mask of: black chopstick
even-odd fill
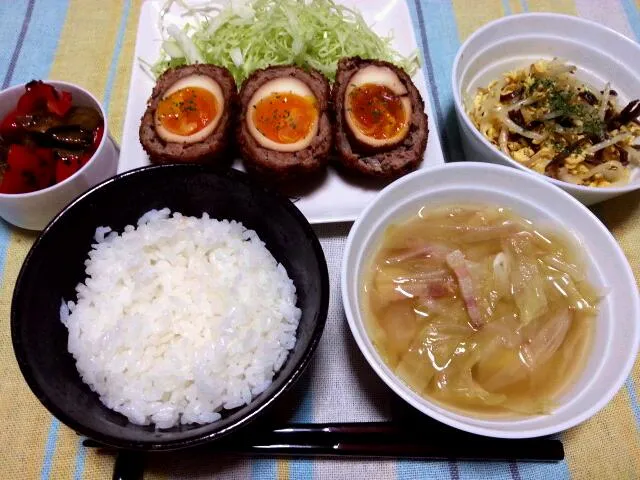
[[[450,459],[476,461],[517,461],[554,462],[564,460],[563,444],[558,440],[546,438],[525,439],[519,440],[497,439],[462,433],[448,428],[424,428],[403,424],[384,422],[366,423],[304,424],[293,424],[271,430],[253,431],[249,434],[235,436],[223,441],[211,444],[208,448],[215,452],[227,452],[276,456],[304,456],[417,459],[430,460]]]
[[[115,461],[112,476],[112,480],[143,480],[144,474],[144,457],[140,452],[128,451],[119,451]]]
[[[423,460],[502,461],[554,462],[565,459],[562,441],[549,438],[541,438],[514,440],[510,439],[497,439],[464,433],[434,422],[422,423],[367,422],[363,423],[293,424],[278,428],[260,428],[243,430],[231,436],[198,448],[202,455],[229,453],[279,457],[317,457],[418,459]],[[119,451],[114,467],[113,480],[136,480],[142,478],[142,468],[144,457],[142,452]],[[109,448],[88,438],[83,444],[88,447]]]

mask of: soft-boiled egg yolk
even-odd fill
[[[164,94],[156,108],[155,115],[155,125],[156,131],[161,138],[167,142],[188,143],[193,143],[202,141],[214,131],[220,119],[224,109],[224,99],[222,91],[217,82],[205,75],[190,75],[174,83]]]
[[[348,127],[356,139],[363,143],[374,147],[391,146],[403,140],[408,133],[412,109],[407,90],[397,75],[391,68],[374,65],[369,65],[356,72],[349,80],[344,99],[345,119]]]
[[[386,86],[373,84],[364,84],[350,91],[350,113],[360,131],[369,137],[380,140],[396,138],[406,127],[408,119],[403,105],[399,96]]]
[[[285,152],[292,152],[301,150],[308,147],[317,133],[319,113],[316,99],[309,87],[303,81],[290,77],[282,77],[271,80],[260,87],[249,100],[246,120],[248,129],[259,144],[268,149]]]
[[[214,95],[209,91],[205,89],[197,87],[188,87],[177,91],[162,100],[159,104],[157,108],[158,121],[163,127],[172,133],[182,136],[188,136],[198,132],[205,128],[215,117],[218,109],[217,101]]]
[[[258,131],[267,138],[277,143],[290,144],[297,142],[307,137],[314,123],[317,119],[317,112],[314,97],[305,97],[289,92],[273,93],[257,102],[253,111],[253,121]]]

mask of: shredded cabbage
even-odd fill
[[[372,31],[358,11],[337,4],[332,0],[232,0],[225,5],[208,2],[191,5],[182,0],[168,0],[161,13],[160,28],[164,39],[161,49],[161,57],[150,69],[156,77],[171,67],[193,63],[209,63],[223,66],[230,71],[239,85],[255,70],[272,65],[295,64],[305,68],[315,68],[334,81],[338,59],[343,57],[356,56],[385,60],[394,63],[412,75],[420,65],[416,51],[408,57],[404,57],[391,48],[391,36],[381,37]],[[176,1],[185,11],[186,25],[181,29],[166,21],[166,14]]]

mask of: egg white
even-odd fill
[[[184,136],[173,133],[166,129],[160,121],[156,110],[155,119],[155,128],[158,135],[164,140],[168,142],[183,143],[194,143],[201,142],[213,132],[217,126],[224,111],[224,97],[223,92],[219,84],[211,78],[205,75],[191,75],[177,81],[169,88],[164,93],[162,100],[179,90],[190,87],[202,88],[212,93],[216,100],[217,104],[216,114],[212,121],[201,130],[191,135]]]

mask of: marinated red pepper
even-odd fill
[[[63,157],[62,156],[57,159],[55,169],[55,183],[61,182],[72,175],[85,165],[91,157],[93,155],[88,153],[84,153],[79,155],[70,155]]]
[[[0,135],[7,138],[11,138],[17,135],[20,129],[18,121],[19,114],[17,110],[13,110],[4,118],[0,124]]]
[[[12,144],[9,148],[7,159],[7,166],[0,187],[0,193],[26,193],[42,189],[51,185],[53,179],[55,166],[53,152],[51,149],[43,148],[33,148],[18,144]]]
[[[24,116],[44,107],[50,112],[58,116],[64,116],[68,112],[72,105],[72,98],[71,93],[63,91],[59,92],[52,86],[39,81],[31,81],[25,86],[26,92],[19,100],[17,107],[17,111]]]

